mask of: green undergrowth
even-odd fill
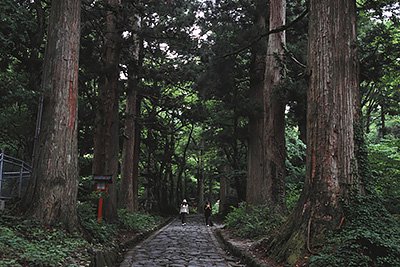
[[[119,233],[131,232],[133,237],[137,233],[141,233],[153,229],[163,221],[161,217],[144,213],[129,213],[123,209],[118,211],[119,217],[118,222],[111,224],[105,222],[98,223],[96,216],[96,206],[88,202],[85,203],[80,203],[78,207],[78,214],[82,231],[74,233],[69,233],[60,227],[45,227],[34,221],[28,220],[5,213],[0,216],[0,267],[37,267],[35,266],[46,267],[62,266],[69,267],[88,266],[92,256],[90,251],[99,250],[113,247],[118,249],[119,241]]]
[[[130,213],[127,211],[122,209],[118,211],[120,222],[120,223],[121,228],[128,230],[140,232],[143,232],[148,231],[153,229],[163,220],[161,217],[149,214],[143,213]]]
[[[61,229],[40,227],[38,223],[11,216],[0,216],[0,266],[16,267],[21,266],[80,266],[80,261],[88,261],[88,255],[81,254],[89,244],[79,233],[70,234]]]
[[[310,258],[310,266],[313,267],[325,266],[330,267],[340,267],[344,266],[353,267],[367,267],[371,266],[378,267],[396,267],[400,266],[400,222],[386,210],[381,202],[377,197],[368,196],[357,196],[345,209],[346,219],[344,227],[333,233],[328,239],[327,244],[321,253]]]
[[[118,210],[118,219],[117,223],[111,224],[104,222],[100,224],[97,222],[96,211],[97,213],[96,206],[89,203],[84,203],[79,206],[78,211],[82,226],[88,231],[95,242],[102,243],[108,243],[115,238],[116,235],[118,235],[118,231],[123,231],[144,232],[152,229],[162,222],[162,218],[158,216],[146,213],[138,212],[134,213],[130,213],[123,209]]]
[[[98,223],[97,218],[97,207],[90,202],[79,203],[78,210],[78,215],[80,219],[81,224],[85,230],[89,233],[90,237],[93,238],[92,243],[104,243],[109,242],[116,236],[118,228],[118,224],[110,224],[105,222],[103,223]]]
[[[273,230],[282,223],[286,219],[283,215],[273,212],[266,206],[258,206],[248,205],[244,203],[240,203],[239,207],[232,207],[232,211],[225,216],[225,223],[228,229],[231,229],[235,235],[244,238],[257,239],[268,234],[269,232]]]

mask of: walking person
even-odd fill
[[[208,201],[207,201],[204,207],[204,209],[205,221],[207,226],[211,226],[211,220],[212,210],[211,203]]]
[[[183,199],[183,200],[180,206],[180,213],[182,224],[182,225],[186,225],[186,218],[189,213],[189,206],[186,200],[187,199]]]

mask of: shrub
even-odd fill
[[[369,161],[375,177],[372,182],[376,193],[384,198],[385,203],[390,212],[400,214],[400,170],[398,166],[400,166],[400,139],[382,139],[379,143],[371,144],[369,146]]]
[[[286,161],[285,160],[287,174],[286,177],[286,205],[289,211],[293,209],[299,198],[303,185],[306,170],[305,165],[306,149],[306,145],[300,140],[299,135],[299,130],[295,127],[288,127],[285,135],[286,139],[287,152]]]
[[[303,181],[305,176],[305,169],[306,145],[300,140],[299,135],[299,130],[294,127],[288,127],[285,133],[285,137],[287,150],[286,161],[285,161],[287,173],[286,176],[287,181],[292,182],[296,182]]]
[[[78,204],[78,215],[80,219],[82,226],[89,232],[96,242],[105,243],[110,241],[116,235],[117,231],[117,225],[104,223],[99,224],[97,220],[96,214],[97,214],[96,206],[88,202]]]
[[[161,219],[160,217],[144,213],[130,213],[127,211],[123,209],[122,209],[118,211],[118,213],[121,227],[124,229],[128,230],[132,230],[140,232],[147,231],[152,229],[157,226]]]
[[[274,212],[271,212],[269,208],[265,206],[258,206],[246,205],[245,203],[241,203],[238,208],[232,207],[232,211],[226,216],[225,221],[227,227],[232,229],[237,236],[251,238],[255,239],[264,235],[265,235],[275,228],[284,221],[284,216],[281,215]]]
[[[286,186],[286,191],[285,196],[286,206],[289,211],[293,210],[298,201],[299,200],[303,185],[303,183],[287,183]]]
[[[333,267],[346,266],[374,266],[378,267],[391,266],[399,266],[400,258],[400,224],[385,209],[377,197],[369,196],[357,196],[352,200],[350,205],[345,208],[345,213],[347,220],[346,224],[342,229],[332,233],[328,239],[328,243],[325,249],[318,255],[311,257],[310,262],[310,266],[329,266]]]
[[[0,266],[63,266],[69,256],[87,247],[88,243],[81,237],[76,234],[69,234],[59,229],[53,228],[40,228],[37,223],[30,221],[21,221],[17,218],[8,216],[7,218],[1,217],[0,226],[0,252],[1,250]]]

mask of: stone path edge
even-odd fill
[[[167,225],[171,223],[174,219],[174,217],[170,217],[155,227],[149,230],[144,232],[137,235],[131,239],[126,241],[115,248],[95,251],[91,261],[88,267],[111,267],[116,266],[121,263],[124,259],[125,254],[132,248],[145,239],[154,234]]]
[[[131,249],[137,245],[139,243],[145,239],[149,237],[153,234],[154,234],[164,227],[171,223],[174,219],[174,217],[171,217],[167,219],[162,223],[158,225],[154,228],[139,234],[133,238],[127,241],[120,245],[120,248],[124,249]]]
[[[249,267],[270,267],[260,262],[249,254],[249,253],[240,248],[236,246],[231,242],[229,240],[223,233],[220,229],[216,229],[215,232],[216,236],[222,243],[235,257],[239,258]]]

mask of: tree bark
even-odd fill
[[[77,145],[78,83],[80,28],[80,0],[65,1],[61,0],[54,0],[51,7],[48,32],[48,40],[45,55],[42,83],[43,99],[43,113],[37,147],[35,146],[32,178],[26,195],[23,201],[26,213],[46,225],[62,224],[72,231],[77,225],[76,203],[78,184],[78,150]]]
[[[240,142],[238,137],[239,121],[239,115],[235,106],[233,113],[235,114],[233,118],[233,135],[234,137],[230,143],[232,151],[228,153],[228,150],[225,150],[225,154],[227,159],[231,158],[231,164],[232,170],[236,171],[241,169],[240,165],[241,159],[241,154],[239,150],[239,146]],[[234,187],[236,191],[239,203],[246,201],[246,193],[247,184],[246,186],[247,179],[246,175],[239,174],[234,175]],[[231,153],[231,155],[228,154]]]
[[[166,184],[170,186],[167,190],[168,196],[167,202],[168,208],[169,211],[171,207],[174,207],[176,203],[180,203],[176,200],[176,194],[175,194],[177,186],[176,180],[173,174],[172,165],[172,161],[175,149],[175,138],[173,133],[171,133],[170,141],[169,143],[168,164],[166,165],[165,174],[166,179],[165,180]]]
[[[263,91],[265,66],[266,44],[263,42],[257,42],[252,48],[252,58],[250,82],[250,98],[255,107],[249,117],[249,131],[248,148],[247,165],[246,202],[249,204],[257,205],[266,203],[267,195],[266,180],[263,174],[263,145]],[[257,30],[256,32],[265,32],[266,26],[267,0],[258,0],[256,3],[256,11],[255,26]]]
[[[185,198],[185,194],[186,190],[185,186],[186,186],[184,173],[186,169],[187,164],[186,157],[189,146],[192,140],[192,136],[194,128],[194,124],[192,124],[190,129],[189,136],[183,151],[182,156],[178,161],[180,163],[178,167],[179,168],[177,176],[177,190],[176,192],[177,200],[180,201]],[[175,203],[178,204],[180,203]]]
[[[141,138],[141,131],[142,127],[136,118],[135,123],[135,142],[134,146],[133,167],[133,172],[132,176],[133,182],[133,186],[132,191],[133,189],[134,203],[134,209],[137,211],[139,207],[139,201],[138,197],[139,187],[139,162]],[[141,112],[141,102],[142,98],[137,96],[136,111],[136,117],[140,116]]]
[[[264,102],[264,155],[263,173],[266,185],[267,202],[274,207],[282,209],[285,207],[285,178],[286,174],[285,167],[286,150],[285,145],[285,103],[279,86],[281,82],[284,71],[281,65],[281,59],[283,59],[284,51],[283,47],[285,44],[285,32],[283,31],[269,35],[268,42],[263,96]],[[270,0],[269,11],[269,30],[278,28],[285,24],[286,10],[286,0]]]
[[[202,138],[200,145],[200,152],[198,164],[197,183],[197,200],[198,198],[197,208],[199,213],[203,213],[204,197],[204,191],[205,187],[204,180],[204,141]]]
[[[140,17],[134,14],[133,19],[132,42],[130,45],[130,55],[131,59],[128,68],[128,82],[126,106],[125,116],[124,139],[122,154],[122,175],[120,191],[122,207],[131,212],[137,211],[138,207],[138,184],[137,177],[134,176],[135,170],[135,156],[140,156],[135,153],[136,149],[136,139],[139,138],[136,134],[141,134],[136,131],[137,125],[136,119],[138,110],[136,106],[138,103],[137,99],[138,83],[138,77],[140,65],[139,60],[141,41],[137,33],[140,27]]]
[[[307,170],[305,184],[300,201],[288,221],[282,228],[269,245],[269,252],[281,260],[285,260],[292,264],[307,250],[311,251],[316,247],[324,242],[325,232],[338,228],[343,217],[342,205],[349,200],[350,191],[362,189],[358,177],[357,162],[355,157],[354,126],[358,119],[359,104],[358,93],[358,69],[356,55],[355,1],[341,0],[330,0],[326,1],[310,0],[309,48],[309,67],[310,81],[308,95],[307,134]]]
[[[227,204],[228,188],[228,179],[226,176],[227,171],[225,171],[221,174],[220,179],[220,185],[219,204],[219,208],[218,212],[223,215],[227,215],[226,214],[228,210]]]
[[[116,180],[118,176],[119,135],[119,90],[118,86],[119,76],[119,62],[121,37],[117,29],[117,11],[120,4],[120,0],[107,0],[106,3],[109,10],[106,11],[105,23],[106,23],[104,47],[102,53],[102,59],[104,67],[104,73],[100,76],[99,93],[99,102],[96,117],[95,127],[94,146],[93,174],[98,175],[112,175],[113,183],[108,186],[108,195],[105,199],[104,210],[104,218],[111,223],[117,219],[117,203]]]

